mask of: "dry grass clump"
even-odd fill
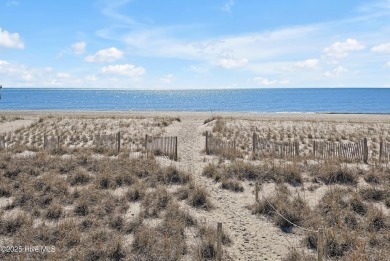
[[[177,198],[180,200],[187,200],[187,202],[191,207],[207,210],[211,210],[213,207],[212,203],[211,203],[209,198],[209,194],[205,188],[198,185],[193,182],[191,182],[184,187],[180,188],[176,193]]]
[[[12,194],[12,192],[10,188],[9,189],[9,185],[1,184],[0,187],[0,197],[10,197]]]
[[[173,200],[171,195],[166,189],[162,187],[158,187],[153,191],[146,193],[142,201],[142,205],[144,209],[143,211],[144,217],[158,217],[162,210],[164,210],[168,205]]]
[[[79,185],[77,186],[89,184],[88,183],[92,180],[92,177],[85,171],[81,169],[78,169],[77,171],[68,175],[68,178],[70,185],[74,186],[75,185]]]
[[[221,162],[225,159],[230,161],[234,161],[237,159],[242,159],[243,157],[243,156],[242,152],[236,149],[232,148],[228,148],[224,149],[222,149],[218,150],[215,154],[218,155]]]
[[[305,201],[299,196],[293,197],[287,188],[287,187],[280,185],[276,188],[274,196],[264,198],[255,203],[252,207],[252,214],[262,214],[270,217],[274,221],[276,225],[280,227],[283,231],[288,232],[294,227],[294,224],[299,226],[303,225],[306,218],[311,210]]]
[[[181,210],[174,197],[164,186],[174,184],[188,191],[188,203],[196,208],[210,209],[211,205],[206,190],[198,186],[192,185],[190,175],[171,167],[160,167],[154,159],[131,159],[124,157],[112,159],[102,158],[98,160],[90,153],[81,150],[74,153],[70,159],[39,152],[36,156],[20,159],[0,152],[0,197],[9,197],[9,203],[0,210],[0,239],[20,245],[52,245],[56,247],[56,251],[52,253],[31,253],[28,260],[179,260],[188,253],[185,229],[192,227],[197,230],[197,221],[188,212]],[[136,200],[140,206],[140,212],[132,217],[128,216],[128,209]],[[153,227],[143,223],[146,217],[159,219],[158,225]],[[0,253],[0,260],[12,260],[16,257],[7,253]],[[124,243],[130,233],[134,239],[130,245]],[[20,260],[25,257],[20,253]]]
[[[383,211],[371,205],[365,203],[359,193],[346,189],[336,188],[328,191],[306,221],[306,225],[314,229],[322,220],[325,230],[325,254],[335,260],[354,260],[350,257],[357,256],[359,253],[368,258],[364,260],[378,260],[372,258],[389,247],[388,231],[390,227],[390,218],[383,213]],[[306,244],[309,248],[317,248],[317,233],[308,233],[305,240]]]
[[[210,201],[208,192],[207,191],[205,188],[199,186],[195,186],[191,191],[188,200],[188,202],[192,207],[206,209],[204,210],[209,210],[213,208],[213,207]]]
[[[236,192],[242,192],[244,191],[244,187],[241,184],[241,183],[235,180],[227,179],[229,180],[223,180],[221,186],[222,189],[230,190]]]
[[[195,250],[196,254],[196,260],[215,260],[217,252],[217,244],[216,246],[217,238],[217,232],[215,228],[208,225],[202,223],[199,227],[198,237],[200,237],[200,243],[198,243]],[[232,242],[229,235],[223,230],[222,231],[222,245],[230,245]]]
[[[260,180],[269,181],[273,181],[277,183],[288,183],[294,186],[298,186],[303,183],[303,179],[302,174],[304,171],[303,167],[295,161],[291,163],[286,163],[271,161],[266,161],[259,166],[261,174],[260,176]]]
[[[390,197],[390,191],[386,191],[386,190],[374,187],[368,187],[364,188],[361,188],[359,191],[363,199],[369,201],[381,201],[385,199]]]
[[[185,184],[189,182],[190,182],[191,178],[190,174],[179,170],[176,168],[172,166],[170,166],[163,169],[161,174],[157,176],[159,177],[159,181],[163,183],[164,184]]]
[[[168,206],[165,207],[166,211],[162,222],[156,227],[149,227],[143,225],[137,229],[134,236],[134,240],[131,246],[133,260],[180,260],[183,255],[187,253],[187,245],[185,239],[185,231],[186,227],[190,227],[196,225],[196,221],[186,212],[181,211],[178,205],[170,202]]]
[[[364,174],[364,180],[368,183],[372,184],[373,185],[377,185],[382,183],[383,181],[383,177],[379,174],[374,171],[369,171],[365,173]]]
[[[48,208],[45,217],[50,220],[58,220],[63,214],[63,210],[62,206],[57,203],[53,203],[55,204],[51,204]]]
[[[22,213],[20,213],[13,217],[8,217],[6,218],[3,216],[0,217],[0,235],[11,236],[12,236],[24,228],[27,228],[32,225],[32,219],[30,218],[26,215]]]
[[[31,211],[37,210],[37,207],[44,209],[49,206],[53,202],[65,202],[69,194],[68,190],[68,186],[65,180],[60,177],[47,175],[44,177],[39,177],[33,180],[26,174],[22,174],[24,175],[20,175],[13,185],[14,189],[13,196],[14,194],[14,200],[10,206],[12,208],[19,207],[26,211]],[[29,180],[27,182],[22,180]]]
[[[298,163],[294,162],[290,164],[288,163],[283,164],[275,161],[269,161],[263,162],[259,165],[255,165],[247,162],[238,161],[227,165],[218,165],[210,164],[205,167],[202,174],[217,181],[221,181],[225,182],[228,180],[246,180],[253,181],[257,180],[263,182],[268,181],[280,183],[286,182],[294,186],[302,185],[303,179],[302,175],[303,169]]]
[[[261,176],[260,170],[261,169],[256,166],[249,163],[243,162],[237,162],[230,164],[223,170],[224,178],[235,178],[241,180],[254,180],[259,179],[260,175]]]
[[[160,227],[156,228],[144,226],[138,229],[134,236],[134,240],[131,246],[132,260],[176,260],[180,260],[180,257],[184,255],[187,251],[183,233],[180,228],[175,227],[172,231],[168,231],[171,226],[168,222]]]
[[[218,181],[222,178],[221,177],[222,174],[217,166],[218,165],[213,164],[209,164],[205,167],[204,168],[202,172],[202,175],[207,177],[210,178],[215,179],[213,180]]]
[[[316,177],[322,181],[327,185],[332,184],[356,185],[358,181],[359,173],[363,170],[350,168],[344,165],[339,162],[331,161],[326,161],[319,164],[310,166],[309,171],[312,176]]]
[[[219,120],[223,118],[219,116],[212,116],[212,117],[205,119],[203,123],[206,124],[214,121],[215,120]]]
[[[133,185],[127,190],[127,191],[125,196],[127,200],[131,201],[129,202],[133,202],[137,201],[142,200],[145,194],[143,183],[137,183]]]
[[[308,255],[302,251],[303,252],[298,251],[296,248],[292,248],[288,253],[282,260],[283,261],[310,261],[315,260],[315,257],[310,255]]]

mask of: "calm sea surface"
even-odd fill
[[[323,112],[346,113],[390,113],[390,89],[355,88],[326,88],[320,89],[316,88],[286,89],[250,89],[228,90],[186,90],[162,91],[128,90],[96,90],[74,89],[20,89],[2,88],[0,92],[0,110],[74,110],[97,111],[143,111],[147,110],[186,111],[221,111],[244,112]]]

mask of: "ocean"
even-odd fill
[[[188,111],[259,112],[292,112],[315,113],[371,113],[390,114],[390,89],[380,88],[317,88],[251,89],[205,90],[99,90],[86,89],[3,88],[0,92],[0,110],[61,110],[84,111]]]

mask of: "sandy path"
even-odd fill
[[[290,234],[285,234],[264,218],[252,215],[249,210],[244,207],[254,202],[253,187],[246,185],[244,193],[235,193],[230,191],[219,189],[220,185],[201,175],[203,167],[207,164],[203,162],[204,154],[201,153],[204,148],[205,137],[201,134],[206,130],[211,130],[204,127],[202,119],[185,119],[179,123],[175,123],[171,126],[167,128],[167,135],[178,136],[178,152],[179,162],[175,163],[179,168],[191,171],[197,184],[205,187],[209,192],[215,209],[208,212],[190,209],[191,213],[200,220],[207,220],[208,223],[217,225],[217,222],[222,222],[224,229],[228,231],[234,242],[233,245],[226,249],[230,257],[234,260],[281,260],[286,254],[291,243],[297,244],[297,236]]]
[[[21,128],[26,127],[30,125],[35,121],[31,119],[24,119],[22,120],[18,120],[7,122],[0,123],[0,134],[14,131]]]

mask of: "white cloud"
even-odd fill
[[[328,56],[336,58],[342,58],[348,56],[350,52],[359,51],[364,49],[365,47],[364,45],[360,43],[355,39],[350,38],[343,42],[336,42],[329,47],[325,48],[324,53]]]
[[[305,59],[307,60],[299,61],[285,67],[286,72],[287,71],[293,71],[306,69],[313,70],[318,68],[319,64],[319,60],[317,59]]]
[[[197,41],[186,41],[179,38],[171,37],[169,32],[175,29],[160,29],[137,32],[126,35],[125,40],[128,45],[132,50],[133,53],[141,56],[152,57],[164,57],[175,58],[198,61],[205,61],[211,64],[217,65],[222,56],[223,58],[242,57],[250,57],[251,61],[271,59],[295,52],[319,50],[321,45],[302,46],[301,39],[305,40],[316,29],[311,27],[296,27],[276,31],[246,34],[231,36],[225,36]],[[287,40],[289,44],[287,48],[285,44]],[[230,53],[230,57],[226,57],[226,53]]]
[[[99,50],[96,54],[91,56],[87,56],[85,59],[86,62],[107,63],[111,63],[120,59],[124,57],[124,55],[123,51],[116,49],[118,48],[112,47],[111,48]]]
[[[224,68],[227,69],[233,69],[245,67],[248,63],[248,60],[244,58],[242,59],[226,58],[222,58],[224,59],[220,59],[218,63],[219,66]]]
[[[350,52],[363,50],[366,47],[355,39],[350,38],[343,42],[337,42],[333,44],[329,47],[325,48],[324,51],[327,56],[333,57],[339,59],[339,58],[343,58],[349,55]]]
[[[5,84],[6,84],[11,81],[8,80],[11,79],[20,83],[24,84],[31,81],[36,79],[36,77],[38,74],[37,70],[32,69],[27,67],[27,66],[21,64],[17,64],[6,62],[8,61],[0,61],[0,77]]]
[[[384,53],[390,53],[390,43],[386,43],[382,44],[375,46],[371,49],[373,52]]]
[[[174,75],[173,74],[169,74],[167,75],[166,75],[160,78],[160,81],[164,83],[171,83],[176,79]]]
[[[326,71],[324,74],[324,77],[327,78],[334,78],[340,76],[345,73],[348,72],[348,69],[342,66],[339,66],[330,71]]]
[[[390,67],[390,61],[385,64],[387,65],[385,66]]]
[[[280,85],[284,85],[289,83],[289,81],[287,80],[270,80],[266,78],[262,77],[256,77],[251,80],[258,84],[263,86]]]
[[[20,38],[18,33],[9,33],[8,31],[0,29],[0,47],[3,46],[3,47],[20,49],[24,49],[24,44]]]
[[[84,78],[88,81],[96,81],[97,79],[98,78],[94,75],[88,75]]]
[[[222,10],[228,13],[230,13],[233,11],[231,10],[234,4],[234,0],[228,0],[224,5],[222,8]]]
[[[319,63],[320,62],[316,59],[309,59],[299,62],[295,63],[295,67],[297,68],[304,69],[314,69],[318,67]]]
[[[210,70],[210,66],[207,66],[209,65],[202,63],[204,64],[190,65],[189,70],[195,73],[200,74],[204,74],[209,72]]]
[[[66,79],[71,77],[69,73],[60,72],[56,74],[56,76],[57,78]]]
[[[103,67],[101,71],[105,74],[113,74],[131,77],[137,77],[141,76],[145,73],[145,69],[142,67],[137,67],[131,64],[123,64],[119,65],[111,65]]]
[[[24,81],[32,81],[34,78],[33,74],[26,72],[27,73],[23,73],[21,76]]]
[[[75,43],[71,46],[73,51],[75,54],[80,55],[84,53],[85,53],[86,45],[86,43],[84,42],[77,42]]]

